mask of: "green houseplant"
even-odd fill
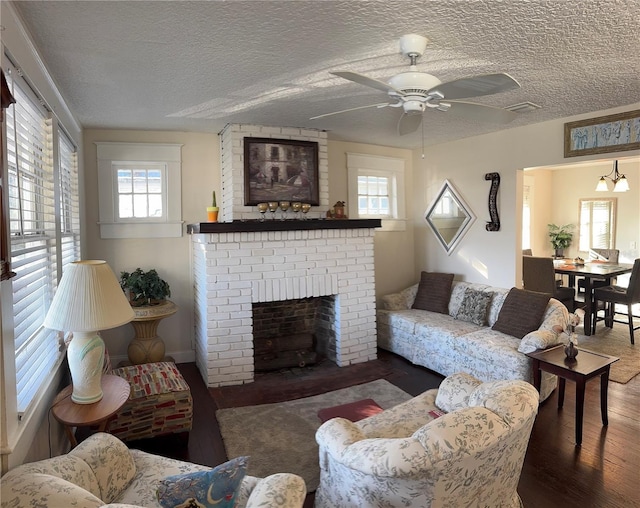
[[[164,300],[171,295],[170,287],[168,283],[160,278],[156,270],[152,269],[145,272],[140,267],[130,273],[123,271],[120,275],[120,285],[124,292],[129,292],[129,300],[132,306],[153,305],[157,304]]]
[[[564,249],[568,248],[571,244],[573,236],[573,230],[576,226],[573,224],[568,224],[561,226],[554,224],[548,224],[549,233],[548,234],[551,243],[555,251],[555,257],[564,257]]]

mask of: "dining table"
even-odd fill
[[[584,330],[584,335],[591,335],[592,331],[593,315],[594,311],[593,292],[594,286],[593,279],[604,279],[607,285],[611,285],[611,279],[627,273],[631,273],[633,268],[633,264],[603,262],[598,260],[588,261],[583,264],[568,260],[554,260],[554,269],[556,274],[565,275],[569,275],[569,286],[574,286],[576,277],[584,277],[585,283],[585,307]]]

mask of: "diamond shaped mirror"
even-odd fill
[[[433,231],[438,240],[446,252],[450,255],[476,219],[474,214],[450,182],[446,180],[433,202],[425,214],[425,219]]]

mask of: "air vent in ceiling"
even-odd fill
[[[528,112],[543,108],[543,107],[528,101],[509,106],[504,109],[506,109],[513,112],[520,113]]]

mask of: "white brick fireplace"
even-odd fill
[[[203,378],[209,387],[248,383],[254,381],[254,357],[252,305],[256,303],[325,296],[335,296],[335,361],[340,367],[376,359],[377,343],[375,318],[374,235],[379,221],[356,220],[256,221],[258,211],[243,204],[243,137],[289,138],[319,141],[319,177],[321,206],[316,208],[314,217],[323,217],[328,207],[328,172],[325,132],[256,126],[230,125],[221,132],[223,199],[222,208],[225,223],[195,225],[192,237],[192,248],[195,295],[195,322],[196,362]]]
[[[374,229],[339,229],[335,230],[305,230],[239,233],[201,234],[193,235],[193,255],[196,301],[196,363],[208,386],[220,386],[252,382],[254,378],[252,307],[253,303],[332,295],[336,295],[336,362],[340,367],[376,359],[375,293],[373,245]]]

